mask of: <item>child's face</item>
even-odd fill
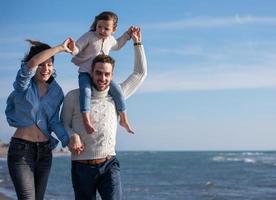
[[[115,30],[114,29],[114,24],[113,20],[99,20],[97,23],[96,28],[96,32],[97,34],[100,39],[104,39],[111,35]]]

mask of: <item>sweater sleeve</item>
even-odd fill
[[[74,111],[74,106],[76,101],[75,99],[77,95],[73,95],[76,93],[76,90],[72,90],[65,96],[61,112],[61,121],[64,127],[70,136],[74,133],[74,131],[72,127],[72,122]]]
[[[114,43],[111,49],[113,51],[115,51],[121,49],[126,43],[130,38],[130,37],[126,31],[124,34],[115,40],[113,37],[114,41]]]
[[[134,93],[139,87],[147,76],[147,63],[145,54],[144,49],[142,45],[136,45],[138,46],[134,46],[135,53],[135,57],[133,73],[123,82],[120,85],[122,89],[125,99],[126,99]]]

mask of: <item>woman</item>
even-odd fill
[[[22,199],[43,200],[44,195],[46,188],[52,161],[52,149],[57,146],[58,140],[51,136],[51,132],[55,132],[56,136],[61,142],[63,147],[67,145],[69,141],[69,137],[66,131],[61,124],[59,117],[59,112],[64,96],[63,91],[54,78],[54,71],[53,67],[54,59],[54,55],[61,52],[72,52],[70,47],[75,43],[70,37],[61,44],[52,48],[49,45],[35,41],[28,40],[32,45],[29,52],[22,61],[21,67],[18,72],[13,86],[14,90],[9,96],[7,100],[6,115],[9,125],[15,127],[16,131],[11,139],[8,154],[8,162],[9,172],[17,194],[18,199]]]

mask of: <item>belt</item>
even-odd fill
[[[113,158],[113,156],[109,155],[107,157],[98,159],[82,160],[74,160],[74,162],[83,163],[81,164],[96,165],[101,164]]]

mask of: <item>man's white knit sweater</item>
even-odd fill
[[[92,89],[91,112],[93,125],[97,131],[93,134],[87,134],[84,127],[80,110],[79,101],[79,89],[72,90],[65,97],[61,114],[61,118],[64,126],[70,134],[76,133],[80,135],[81,139],[84,143],[84,151],[79,155],[72,154],[72,160],[82,160],[104,158],[109,155],[116,155],[115,150],[117,123],[117,115],[113,99],[108,94],[108,90],[109,88],[104,91],[98,91],[94,88]],[[135,52],[135,59],[133,72],[125,81],[120,84],[124,95],[126,99],[134,93],[144,80],[147,74],[147,64],[143,46],[134,46]]]

